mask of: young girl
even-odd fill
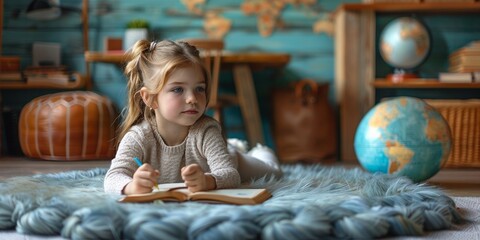
[[[144,193],[151,192],[153,187],[158,183],[184,182],[191,192],[223,188],[233,188],[238,186],[241,182],[271,174],[277,176],[281,175],[277,159],[270,149],[264,146],[258,146],[249,152],[238,152],[238,144],[227,147],[219,123],[212,118],[204,114],[209,100],[209,75],[202,63],[197,49],[185,42],[163,41],[157,43],[144,40],[139,40],[130,51],[131,60],[126,66],[125,73],[128,78],[128,104],[125,118],[121,126],[117,152],[105,177],[104,188],[106,192],[123,194]],[[135,163],[134,158],[139,158],[143,163],[140,167]]]

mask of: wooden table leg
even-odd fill
[[[236,64],[233,68],[234,78],[238,100],[247,134],[248,141],[250,146],[254,146],[258,143],[264,144],[263,130],[257,99],[255,88],[253,80],[252,72],[250,68],[247,64]]]

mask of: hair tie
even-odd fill
[[[149,51],[153,51],[156,47],[157,42],[156,41],[152,41],[149,48]]]

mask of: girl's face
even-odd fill
[[[199,68],[192,66],[187,66],[179,68],[172,72],[172,73],[166,84],[157,96],[157,107],[156,111],[157,119],[183,126],[191,126],[202,116],[206,108],[206,82]]]

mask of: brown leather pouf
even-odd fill
[[[93,92],[85,91],[73,91],[50,94],[35,98],[22,109],[19,122],[19,136],[21,148],[24,154],[29,157],[50,160],[91,160],[112,159],[115,153],[115,134],[117,126],[116,122],[117,112],[109,99]]]

